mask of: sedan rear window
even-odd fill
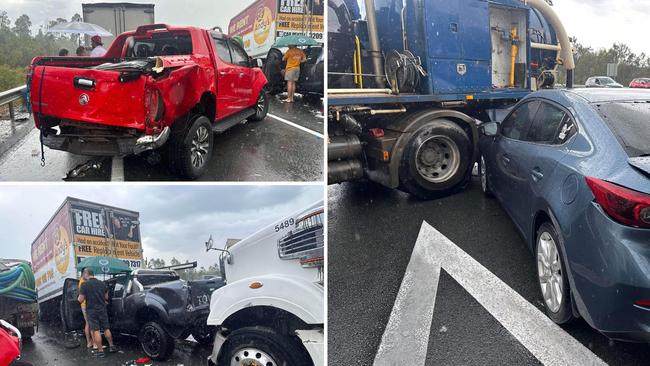
[[[599,104],[595,107],[610,129],[614,134],[630,157],[637,157],[646,155],[650,155],[650,102],[642,101],[644,102],[616,102]]]

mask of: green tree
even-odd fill
[[[0,31],[8,31],[10,30],[11,22],[6,11],[1,11],[0,14]]]
[[[13,31],[15,33],[19,36],[24,37],[29,37],[31,34],[31,29],[32,23],[28,15],[24,14],[23,14],[15,20]]]

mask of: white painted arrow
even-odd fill
[[[403,365],[408,358],[409,364],[425,364],[440,272],[442,268],[463,287],[506,329],[544,365],[607,365],[601,359],[553,322],[543,313],[438,231],[427,223],[423,222],[420,232],[374,361],[374,366]]]

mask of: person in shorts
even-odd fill
[[[287,82],[287,87],[288,97],[287,102],[292,103],[294,102],[294,96],[296,88],[296,83],[299,79],[300,75],[300,64],[306,61],[306,56],[304,52],[295,45],[290,45],[288,50],[283,57],[283,60],[286,61],[285,75],[285,79]]]
[[[87,318],[86,304],[86,300],[84,298],[84,301],[80,304],[84,319],[85,324],[84,329],[84,333],[86,338],[87,344],[87,348],[92,348],[92,347],[96,348],[98,347],[94,346]],[[83,275],[82,275],[79,282],[79,290],[85,281],[85,279]]]
[[[105,357],[102,345],[102,340],[100,331],[104,329],[104,334],[109,344],[109,352],[116,352],[117,348],[114,346],[108,318],[107,308],[108,294],[107,288],[103,282],[95,278],[93,270],[89,268],[84,268],[83,275],[85,282],[80,286],[78,301],[81,303],[86,301],[86,305],[87,321],[97,349],[94,354],[98,357]]]

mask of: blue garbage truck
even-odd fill
[[[478,126],[483,122],[498,120],[519,100],[537,89],[558,87],[559,78],[566,76],[566,87],[572,87],[574,63],[571,46],[565,29],[548,0],[328,0],[328,184],[359,180],[369,180],[391,188],[400,189],[422,199],[429,199],[452,193],[468,185],[478,152]]]

